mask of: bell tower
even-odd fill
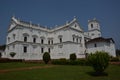
[[[96,37],[101,37],[101,34],[99,21],[95,20],[97,19],[95,18],[92,20],[88,20],[88,32],[91,39],[98,38]]]

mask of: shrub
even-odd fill
[[[68,63],[67,62],[66,58],[61,58],[59,59],[60,63],[60,64],[64,65]]]
[[[112,62],[116,62],[120,61],[118,57],[111,57],[110,60]]]
[[[46,51],[43,55],[43,60],[45,63],[46,64],[50,61],[51,57],[50,59],[50,54],[47,52]]]
[[[89,64],[87,59],[85,58],[79,58],[81,59],[77,59],[78,64],[81,65],[86,66],[87,65],[88,67]]]
[[[59,64],[59,60],[55,59],[50,62],[53,64],[58,65]]]
[[[68,64],[68,61],[64,58],[60,58],[62,59],[58,59],[52,60],[52,64],[59,65],[64,65]]]
[[[13,57],[17,54],[14,52],[10,52],[10,56]]]
[[[0,58],[0,63],[4,63],[13,62],[22,62],[24,60],[20,59],[14,59],[4,58]]]
[[[76,59],[76,55],[77,54],[74,53],[70,54],[70,59],[71,61],[75,61]]]
[[[109,58],[110,58],[107,52],[97,52],[99,51],[95,52],[93,55],[92,53],[88,56],[88,60],[91,65],[95,71],[97,75],[99,75],[103,74],[104,70],[108,67],[109,63]]]
[[[68,60],[64,58],[60,58],[62,59],[56,59],[52,60],[52,64],[59,65],[82,65],[83,66],[88,65],[88,63],[86,59],[79,59],[72,61],[74,60]]]
[[[68,65],[79,65],[79,61],[77,60],[72,61],[74,60],[70,60],[68,63]]]

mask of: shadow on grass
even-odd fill
[[[108,73],[104,72],[100,73],[94,72],[87,72],[88,75],[98,77],[104,76],[108,76]]]

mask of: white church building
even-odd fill
[[[51,59],[57,59],[64,58],[69,59],[69,57],[71,53],[75,53],[78,59],[79,58],[83,58],[85,57],[85,53],[89,53],[97,51],[103,51],[110,52],[108,53],[112,56],[116,56],[115,53],[115,46],[114,42],[112,38],[106,39],[101,37],[101,34],[99,21],[95,20],[97,19],[89,20],[88,23],[88,32],[84,32],[82,28],[75,17],[72,21],[68,22],[65,24],[64,25],[53,28],[49,28],[39,25],[33,24],[30,22],[26,22],[18,19],[14,17],[12,17],[11,20],[9,27],[8,32],[6,39],[6,48],[4,57],[9,58],[19,59],[32,60],[41,60],[44,53],[45,52],[49,52]],[[15,52],[17,54],[13,57],[11,57],[10,54],[11,52]]]

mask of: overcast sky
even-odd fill
[[[95,18],[99,21],[100,21],[102,36],[108,38],[110,37],[113,38],[116,44],[116,47],[120,49],[120,0],[0,0],[0,44],[5,44],[6,42],[6,38],[7,32],[10,22],[11,17],[14,16],[24,21],[30,22],[30,21],[35,24],[39,24],[44,26],[53,27],[56,25],[62,25],[66,23],[66,21],[71,21],[75,15],[80,24],[84,30],[85,31],[87,31],[88,20]]]

